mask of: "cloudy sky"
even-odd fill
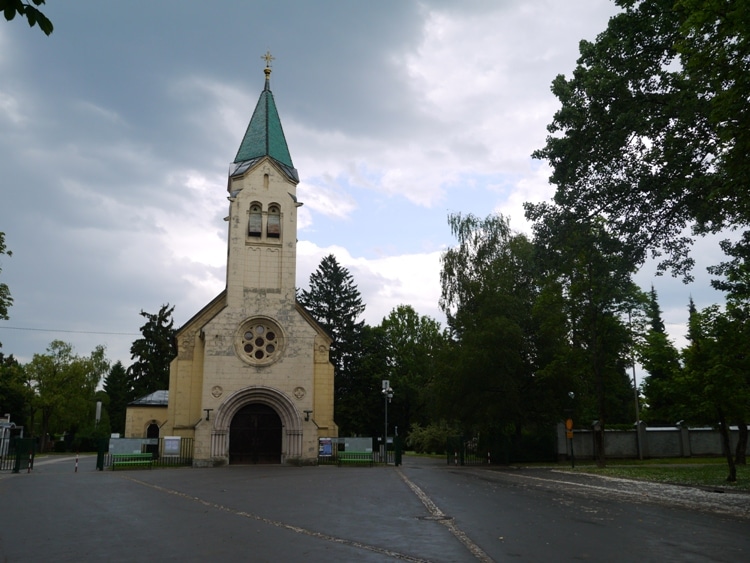
[[[1,350],[26,362],[56,338],[72,343],[79,354],[87,354],[98,344],[106,344],[110,359],[130,363],[129,349],[143,322],[140,311],[156,312],[163,303],[173,304],[178,327],[223,289],[226,253],[227,173],[264,83],[262,55],[268,50],[275,56],[271,85],[294,163],[301,176],[297,281],[303,288],[325,254],[332,253],[352,274],[366,304],[365,321],[375,326],[398,304],[410,304],[420,313],[445,322],[438,308],[440,254],[453,243],[446,220],[449,213],[507,214],[516,230],[527,231],[521,204],[551,198],[547,166],[530,158],[531,151],[542,146],[557,103],[548,88],[555,75],[573,71],[580,39],[594,39],[617,9],[610,0],[447,0],[358,2],[339,0],[250,2],[179,0],[111,2],[49,0],[45,11],[56,27],[50,38],[19,20],[0,23],[0,227],[14,256],[2,258],[2,277],[15,299],[8,321],[0,321]],[[670,278],[653,278],[654,268],[645,268],[637,278],[646,290],[654,282],[672,336],[681,344],[690,294],[701,307],[722,299],[710,290],[703,266],[716,261],[715,245],[704,243],[697,248],[696,282],[688,287]]]

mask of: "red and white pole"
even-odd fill
[[[78,470],[79,453],[77,451],[76,455],[75,464],[75,468],[74,472],[77,472]]]
[[[454,451],[454,465],[458,466],[458,458],[457,451]]]
[[[491,465],[491,458],[490,451],[488,451],[487,454],[487,461],[488,465]]]
[[[33,449],[31,449],[29,453],[29,457],[27,470],[27,474],[31,472],[32,465],[33,461]]]

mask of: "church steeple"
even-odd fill
[[[240,164],[267,156],[279,163],[286,172],[296,179],[297,175],[288,148],[272,92],[270,88],[270,77],[271,71],[270,62],[274,58],[267,52],[262,58],[266,59],[265,78],[265,85],[261,94],[234,161],[236,171]]]

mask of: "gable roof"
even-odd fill
[[[282,169],[297,180],[297,172],[293,165],[273,95],[270,88],[270,77],[271,69],[267,66],[264,70],[266,76],[265,85],[256,106],[230,171],[230,177],[243,173],[255,162],[263,157],[269,157],[282,167]]]

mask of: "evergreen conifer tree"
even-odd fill
[[[355,412],[349,407],[362,390],[356,389],[359,379],[356,375],[357,367],[356,359],[360,355],[362,343],[361,339],[364,322],[357,320],[365,309],[360,293],[349,271],[339,265],[333,254],[323,257],[317,270],[310,275],[309,289],[298,291],[297,300],[333,338],[329,356],[335,371],[334,396],[337,424],[345,431],[356,426],[355,421],[348,418],[344,413]]]
[[[169,380],[169,366],[176,353],[174,342],[174,332],[172,314],[174,307],[167,304],[161,307],[158,313],[151,314],[141,310],[140,314],[148,320],[140,329],[144,337],[134,341],[131,347],[131,359],[136,360],[128,369],[128,375],[136,398],[146,395],[158,390],[164,390],[168,388]]]
[[[309,289],[298,291],[297,301],[308,310],[334,340],[331,347],[330,358],[335,367],[337,377],[345,373],[357,345],[364,322],[357,320],[364,311],[365,306],[362,302],[361,295],[349,271],[339,265],[334,255],[331,254],[323,258],[317,270],[310,275]]]
[[[667,336],[655,290],[652,286],[646,308],[650,326],[645,338],[644,343],[640,346],[639,355],[642,365],[649,375],[645,380],[643,386],[647,404],[647,408],[644,412],[644,417],[651,425],[670,425],[682,418],[678,412],[674,412],[677,391],[676,382],[680,370],[679,353]]]
[[[103,387],[109,399],[109,414],[111,430],[113,432],[124,434],[125,428],[126,412],[127,404],[135,398],[130,378],[128,376],[127,371],[120,361],[117,361],[110,370],[104,381]]]

